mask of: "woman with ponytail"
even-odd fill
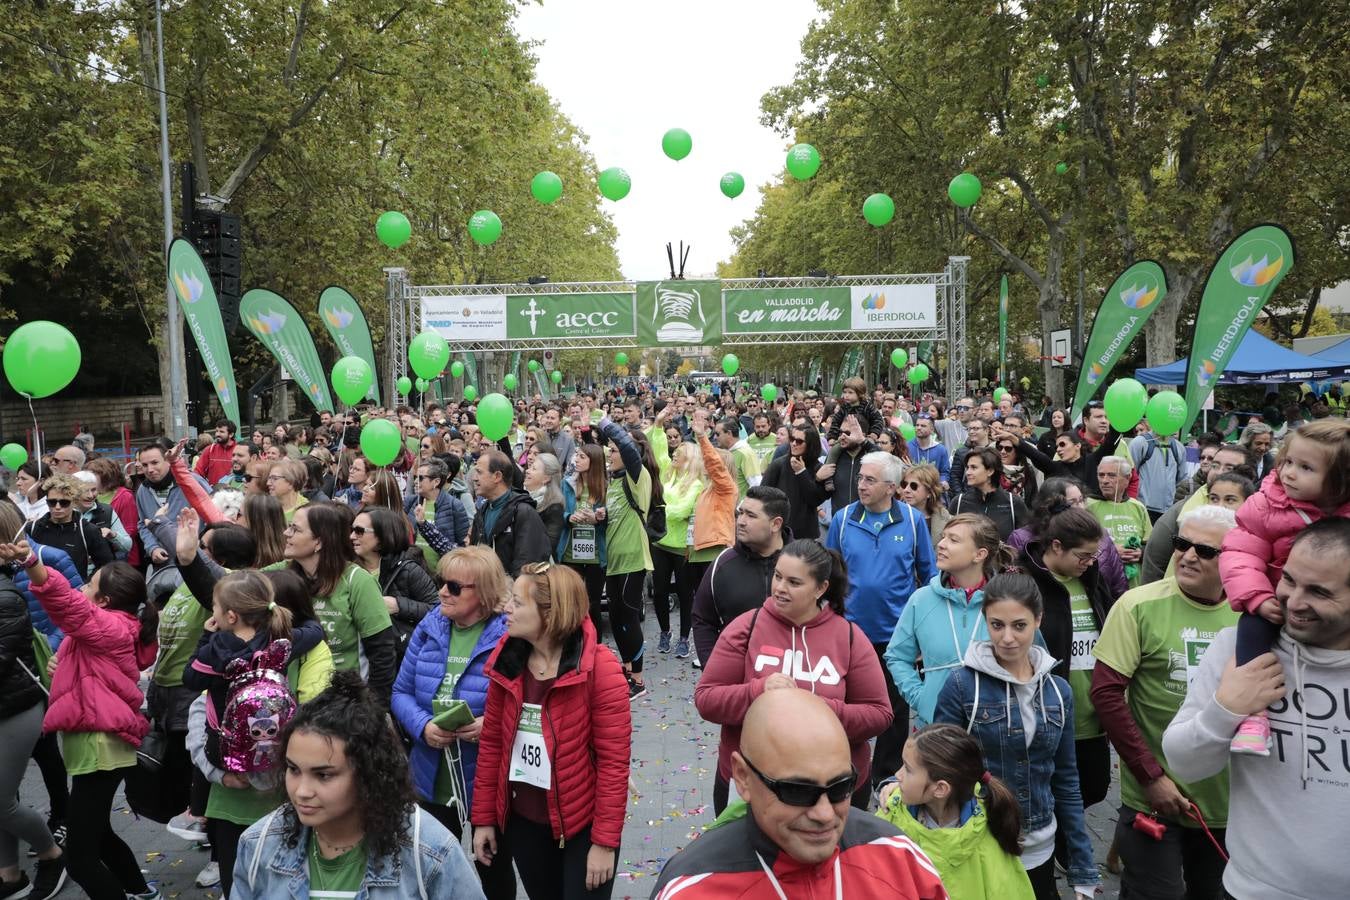
[[[713,802],[719,815],[728,798],[721,793],[720,782],[731,777],[731,754],[739,748],[741,725],[751,702],[766,690],[803,689],[822,697],[835,712],[848,735],[859,784],[868,785],[871,755],[867,741],[889,727],[894,717],[881,666],[865,634],[844,616],[844,598],[848,589],[848,574],[841,556],[815,541],[802,539],[789,543],[778,558],[772,580],[772,593],[760,607],[738,616],[720,635],[695,691],[695,704],[703,719],[722,725],[718,767],[719,784]],[[865,804],[868,791],[864,788],[854,802]]]
[[[1017,800],[1007,785],[985,769],[980,743],[956,725],[942,724],[921,728],[904,746],[902,768],[882,785],[877,815],[898,827],[924,851],[936,867],[951,900],[1033,900],[1035,894],[1019,858],[1021,854],[1021,819]]]
[[[982,612],[984,583],[1012,564],[1014,552],[1001,542],[997,525],[985,516],[967,513],[952,517],[944,527],[936,544],[937,573],[929,583],[916,590],[904,607],[884,657],[893,679],[914,714],[916,729],[931,723],[937,698],[951,671],[960,667],[970,642],[987,638]],[[919,672],[917,662],[923,659],[923,674]]]
[[[331,687],[299,708],[280,738],[287,802],[245,831],[239,843],[230,900],[282,900],[293,897],[367,897],[371,900],[404,900],[408,898],[467,900],[482,897],[475,876],[449,830],[415,805],[405,752],[389,720],[387,707],[376,699],[355,671],[335,673]]]

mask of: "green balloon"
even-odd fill
[[[875,227],[882,227],[889,223],[894,216],[895,208],[893,200],[887,195],[883,193],[874,193],[864,200],[862,209],[863,215],[867,222]]]
[[[901,422],[897,429],[904,440],[908,441],[913,440],[916,436],[916,431],[913,424],[906,422]]]
[[[728,172],[722,176],[720,183],[720,188],[722,192],[726,197],[734,199],[742,193],[745,186],[745,182],[743,176],[736,172]]]
[[[1107,389],[1104,396],[1104,409],[1109,422],[1117,431],[1126,432],[1133,428],[1143,417],[1149,401],[1146,389],[1143,384],[1133,378],[1121,378],[1115,380]]]
[[[919,363],[910,370],[908,377],[910,384],[916,386],[921,384],[928,379],[930,373],[928,368],[924,363]]]
[[[814,146],[806,143],[800,143],[793,146],[788,152],[786,160],[786,166],[790,174],[795,178],[803,181],[808,180],[816,174],[820,167],[821,163],[820,155]]]
[[[1064,162],[1060,162],[1055,166],[1055,170],[1057,174],[1061,175],[1068,174],[1069,168],[1068,164]]]
[[[396,382],[396,387],[398,394],[406,396],[411,393],[413,386],[412,380],[405,376],[400,376]]]
[[[978,178],[973,173],[965,172],[954,177],[949,184],[948,191],[949,197],[955,205],[961,208],[968,208],[979,200],[982,190],[982,186]]]
[[[373,381],[373,374],[369,365],[365,360],[354,356],[347,356],[339,359],[332,368],[331,379],[334,391],[342,402],[350,406],[360,402],[366,395]]]
[[[414,373],[424,379],[431,379],[440,375],[448,362],[450,353],[448,346],[444,338],[436,332],[428,330],[420,333],[413,338],[409,348],[409,361]]]
[[[1179,431],[1186,420],[1188,408],[1185,400],[1176,391],[1161,391],[1148,400],[1145,413],[1151,430],[1159,436],[1171,435]]]
[[[663,152],[671,159],[677,161],[681,160],[688,156],[692,149],[692,137],[687,131],[681,128],[671,128],[663,134],[662,143]]]
[[[629,356],[624,352],[621,351],[615,354],[615,362],[616,366],[625,367],[629,364]]]
[[[375,419],[368,422],[361,430],[359,444],[363,455],[374,465],[378,467],[387,466],[397,458],[403,448],[399,427],[387,419]]]
[[[540,369],[540,364],[538,360],[530,359],[527,363],[528,372],[535,373]]]
[[[489,393],[481,399],[476,408],[476,422],[483,436],[494,443],[507,435],[512,426],[514,417],[513,407],[508,399],[500,393]]]
[[[738,357],[734,354],[725,354],[721,361],[721,367],[724,373],[728,376],[734,376],[738,372],[740,364]]]
[[[899,369],[903,369],[908,364],[908,354],[903,348],[896,348],[891,351],[890,359],[893,365]]]
[[[465,400],[472,402],[476,400],[478,396],[478,393],[476,387],[472,385],[466,385],[463,390],[463,396]]]
[[[994,389],[992,394],[992,398],[996,406],[1009,392],[1001,386]]]
[[[28,454],[26,449],[21,445],[14,443],[6,443],[0,450],[0,464],[11,470],[17,470],[28,461]]]
[[[532,196],[539,202],[546,205],[554,203],[561,197],[563,190],[563,185],[559,176],[552,172],[545,170],[535,175],[531,182],[530,189]]]
[[[415,380],[415,386],[418,393],[424,393],[427,389],[430,383],[425,379],[420,377]]]
[[[515,391],[518,386],[518,379],[516,375],[508,372],[503,379],[503,387],[509,391]]]
[[[456,360],[450,364],[450,374],[455,378],[459,378],[463,376],[464,372],[464,364],[460,361]]]
[[[1050,82],[1050,76],[1044,72],[1036,76],[1036,84],[1038,88],[1045,88],[1049,86]]]
[[[767,383],[761,387],[760,394],[765,403],[774,403],[778,396],[778,389],[773,383]]]
[[[599,190],[604,197],[612,201],[618,201],[627,196],[631,189],[631,178],[623,168],[613,167],[599,172],[598,181]]]
[[[551,381],[556,385],[562,383],[563,379],[563,373],[559,370],[555,370],[551,372],[550,377]]]
[[[502,234],[502,222],[495,212],[488,210],[479,210],[472,215],[468,221],[468,230],[471,237],[478,244],[483,246],[492,245]]]
[[[63,326],[50,321],[40,320],[21,325],[10,335],[3,348],[3,369],[15,392],[35,399],[49,396],[65,388],[77,374],[81,363],[81,349],[73,334]]]
[[[379,216],[376,223],[376,233],[379,240],[391,249],[396,249],[408,241],[411,235],[411,226],[409,221],[403,213],[396,211],[386,211]]]

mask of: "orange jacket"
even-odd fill
[[[695,508],[693,550],[732,546],[735,541],[735,522],[738,491],[735,481],[723,463],[716,450],[706,436],[700,436],[699,441],[706,471],[711,483],[699,498]]]

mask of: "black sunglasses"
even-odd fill
[[[462,583],[452,579],[445,582],[445,589],[453,596],[459,596],[463,590],[472,589],[476,585]]]
[[[824,794],[833,805],[847,800],[851,797],[858,779],[858,772],[850,765],[850,773],[823,785],[815,783],[773,779],[765,775],[742,753],[742,759],[751,770],[778,800],[790,806],[808,808],[815,806]]]
[[[73,500],[69,499],[64,499],[48,498],[48,503],[49,507],[66,508],[73,506]]]
[[[792,444],[799,444],[804,445],[806,442],[805,438],[792,437],[790,440]]]
[[[353,535],[360,537],[365,535],[370,530],[363,526],[353,525],[350,530]]]
[[[916,481],[908,481],[906,482],[901,482],[900,487],[904,489],[914,490],[918,490],[924,487],[924,485]]]
[[[1174,551],[1184,554],[1193,548],[1199,558],[1205,560],[1213,560],[1222,552],[1220,548],[1192,542],[1179,536],[1173,538],[1172,544]]]

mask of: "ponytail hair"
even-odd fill
[[[986,770],[980,743],[960,727],[950,724],[934,724],[921,729],[910,739],[930,782],[945,781],[951,786],[951,797],[960,808],[978,794],[984,804],[989,830],[1003,851],[1012,856],[1020,856],[1022,852],[1020,810],[1015,796],[1003,781],[990,775]]]
[[[1015,561],[1016,553],[1012,548],[1002,542],[997,525],[985,515],[970,513],[961,513],[951,518],[943,527],[944,532],[955,526],[964,526],[970,529],[972,542],[976,549],[983,549],[988,553],[983,563],[983,574],[986,581],[1011,567]]]
[[[843,559],[838,552],[827,548],[815,540],[799,539],[788,544],[782,551],[782,555],[798,558],[806,565],[811,576],[817,583],[828,583],[822,599],[837,615],[844,616],[844,603],[849,585],[847,567]]]
[[[294,620],[291,610],[276,602],[275,589],[271,580],[259,571],[249,569],[229,573],[217,582],[213,592],[213,599],[224,610],[236,613],[245,624],[258,630],[267,629],[271,640],[290,639]]]

